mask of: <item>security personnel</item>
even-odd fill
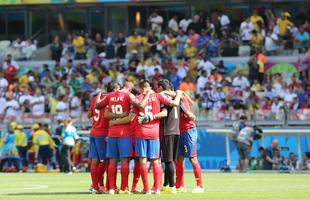
[[[26,135],[24,131],[23,130],[23,126],[21,125],[17,125],[15,130],[14,132],[16,136],[16,140],[15,141],[16,147],[18,151],[19,156],[21,160],[22,166],[23,168],[21,169],[25,172],[26,172],[28,167],[27,156],[28,144],[28,140]]]

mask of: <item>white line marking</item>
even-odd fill
[[[48,188],[48,186],[46,185],[30,185],[30,187],[24,188],[21,189],[30,190],[38,190],[46,188]]]

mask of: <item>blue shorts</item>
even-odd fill
[[[109,137],[108,139],[107,152],[107,156],[110,158],[125,158],[130,157],[130,155],[132,147],[132,138],[130,137],[119,138],[115,138]]]
[[[193,129],[190,129],[186,132],[181,133],[180,136],[179,147],[178,152],[178,156],[187,157],[187,158],[196,157],[197,155],[197,151],[196,147],[197,143],[197,129],[195,128],[191,128]]]
[[[107,158],[106,152],[107,148],[107,137],[105,136],[101,136],[103,137],[90,137],[90,142],[89,157],[92,159],[96,159],[103,160]]]
[[[135,149],[135,153],[136,157],[144,157],[150,159],[154,159],[159,158],[160,152],[160,143],[158,139],[141,139],[137,138],[136,140]]]

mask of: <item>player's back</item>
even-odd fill
[[[109,111],[115,114],[122,114],[126,112],[130,112],[131,106],[131,102],[132,104],[133,100],[130,96],[129,93],[121,91],[117,91],[110,93],[108,96],[108,102]],[[110,127],[109,130],[109,136],[112,137],[127,137],[131,135],[132,133],[130,130],[130,124],[121,124],[123,125],[118,125]]]
[[[104,117],[104,114],[105,110],[102,110],[96,109],[96,103],[103,100],[108,97],[107,96],[106,94],[102,94],[96,96],[92,99],[91,104],[89,111],[90,112],[92,113],[93,117],[93,119],[91,131],[91,136],[107,136],[108,132],[109,124],[109,120]],[[99,100],[97,99],[100,98]]]

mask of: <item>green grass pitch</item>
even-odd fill
[[[189,191],[195,186],[194,177],[192,173],[187,173],[185,177],[185,182],[188,192],[186,193],[173,195],[163,194],[159,196],[127,195],[92,195],[88,193],[90,182],[89,174],[85,173],[80,173],[71,175],[61,174],[36,174],[32,173],[24,174],[2,174],[0,176],[0,200],[11,200],[15,199],[26,200],[93,200],[101,199],[114,200],[141,200],[145,199],[176,200],[188,199],[193,200],[264,200],[310,200],[310,174],[241,174],[203,173],[203,179],[206,192],[203,194],[193,194]]]

